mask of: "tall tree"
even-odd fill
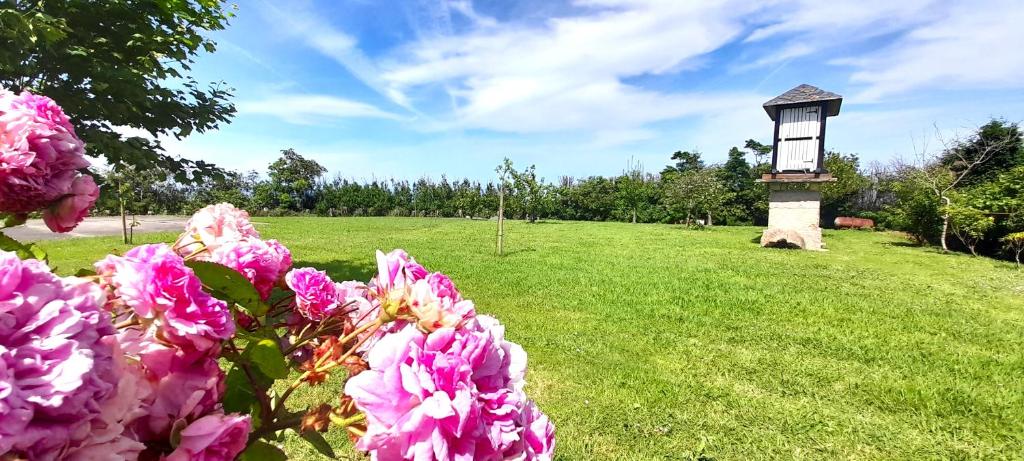
[[[675,163],[666,167],[662,172],[663,177],[676,173],[684,173],[690,171],[702,170],[705,166],[701,157],[701,153],[697,151],[692,152],[686,151],[677,151],[672,154],[671,158]]]
[[[269,166],[269,175],[273,186],[279,196],[282,207],[296,211],[312,208],[313,188],[317,179],[325,173],[326,169],[314,160],[304,158],[293,149],[289,148],[281,151],[282,156]]]
[[[7,0],[0,3],[0,87],[14,91],[29,90],[52,97],[74,121],[77,134],[87,143],[87,153],[95,157],[103,156],[110,165],[133,165],[140,170],[158,169],[170,172],[178,182],[188,182],[197,178],[220,174],[220,170],[207,162],[186,160],[169,155],[157,142],[140,137],[121,135],[125,128],[144,131],[153,137],[166,136],[182,137],[212,129],[229,120],[236,108],[229,102],[231,90],[220,85],[202,85],[189,74],[191,65],[200,51],[215,52],[215,44],[205,33],[223,29],[232,15],[220,0]]]
[[[955,174],[963,173],[962,185],[968,186],[991,180],[1001,173],[1018,166],[1024,166],[1024,138],[1017,124],[999,120],[992,120],[977,129],[973,136],[957,142],[941,155],[940,162]],[[986,157],[985,161],[972,165],[972,160]]]
[[[755,162],[754,166],[756,167],[767,163],[772,153],[773,147],[770,145],[763,144],[753,139],[749,139],[744,143],[744,148],[751,152],[754,156]]]

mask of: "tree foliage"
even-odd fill
[[[272,163],[268,168],[270,178],[271,196],[267,198],[272,202],[275,198],[280,208],[296,211],[312,208],[315,202],[314,189],[316,182],[327,170],[315,160],[307,159],[299,154],[294,149],[290,148],[281,151],[281,157]]]
[[[168,173],[181,183],[220,174],[220,170],[210,163],[177,158],[167,153],[155,139],[160,136],[184,137],[196,132],[211,130],[228,121],[236,109],[229,101],[232,91],[221,84],[202,85],[190,75],[190,67],[198,53],[216,51],[215,43],[204,34],[223,29],[232,13],[218,0],[52,0],[43,1],[9,0],[0,3],[0,86],[16,92],[26,89],[53,98],[75,122],[77,134],[86,142],[88,155],[105,158],[108,164],[134,165],[140,170],[157,170]],[[126,128],[147,133],[150,139],[122,134]]]

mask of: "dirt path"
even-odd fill
[[[9,236],[24,242],[83,237],[121,235],[121,224],[120,217],[88,217],[70,233],[53,233],[46,227],[42,220],[29,220],[26,224],[1,231]],[[141,224],[134,228],[135,233],[170,231],[181,231],[188,217],[168,216],[137,216],[136,221]]]

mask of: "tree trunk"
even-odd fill
[[[497,238],[497,249],[498,255],[503,255],[503,233],[504,211],[504,191],[502,187],[499,191],[499,204],[498,215]]]
[[[949,221],[950,217],[947,209],[943,214],[943,223],[941,235],[940,239],[942,248],[944,252],[948,252],[947,238],[949,229]],[[951,200],[947,197],[940,194],[940,197],[943,201],[947,207],[951,204]]]
[[[633,208],[632,211],[632,223],[635,224],[637,223],[637,213],[635,208]]]
[[[712,216],[710,212],[708,212],[707,215],[707,219],[706,224],[708,227],[712,226]]]
[[[119,198],[120,213],[122,226],[122,231],[123,243],[126,244],[132,243],[129,240],[127,223],[126,216],[125,203],[123,198]]]

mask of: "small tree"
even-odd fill
[[[646,197],[646,180],[642,164],[638,161],[631,159],[627,162],[627,166],[622,175],[618,178],[617,190],[620,200],[624,206],[631,213],[631,223],[637,223],[637,212],[639,207]]]
[[[1005,236],[1000,240],[1003,244],[1004,250],[1014,255],[1015,261],[1017,266],[1020,267],[1021,263],[1021,256],[1024,251],[1024,232],[1015,232]]]
[[[1019,133],[1015,131],[1002,131],[993,136],[981,126],[971,137],[946,140],[940,134],[939,138],[945,149],[938,156],[929,154],[926,146],[917,153],[922,177],[942,205],[942,225],[940,241],[943,251],[948,251],[947,237],[950,231],[952,217],[948,212],[954,210],[950,194],[968,178],[993,158],[1015,145],[1019,145]]]
[[[700,170],[692,170],[678,175],[669,182],[665,192],[667,205],[671,211],[679,215],[685,215],[685,224],[690,225],[693,219],[698,213],[707,215],[706,225],[712,225],[712,215],[719,212],[732,195],[718,177],[716,169],[709,168]]]
[[[994,225],[994,219],[978,209],[968,206],[955,204],[944,207],[943,212],[948,218],[950,229],[957,238],[968,248],[972,255],[977,256],[976,247],[978,243]]]
[[[503,254],[504,232],[504,218],[505,196],[506,191],[510,185],[510,180],[515,173],[511,160],[506,157],[500,165],[495,170],[498,175],[498,194],[499,200],[498,207],[497,240],[496,244],[498,256]]]

